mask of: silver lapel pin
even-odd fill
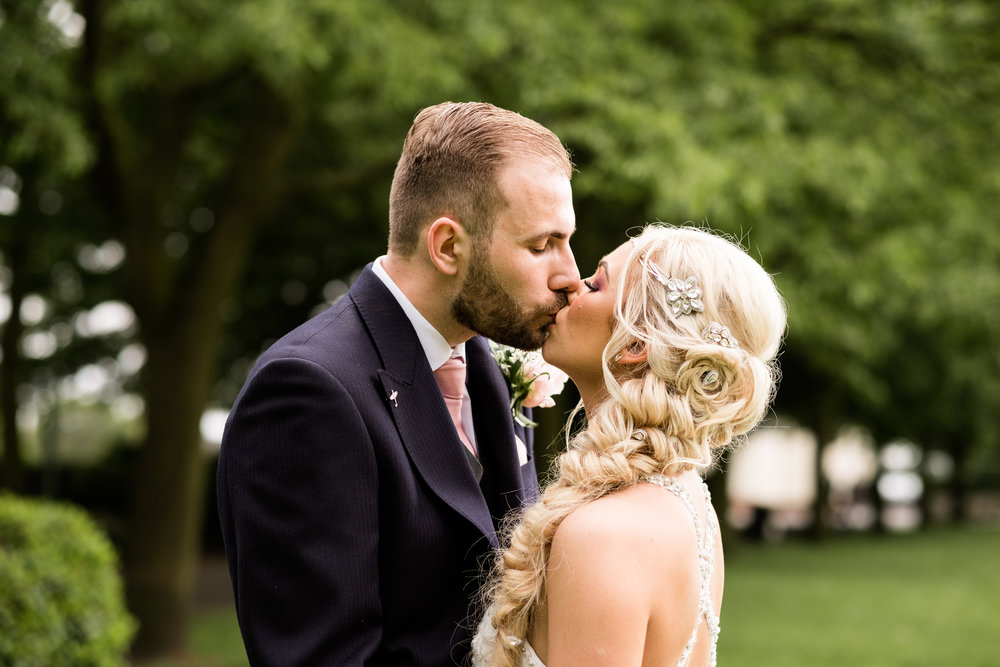
[[[394,407],[398,407],[398,404],[397,399],[398,393],[396,390],[392,390],[391,395],[390,393],[389,400],[393,401]]]

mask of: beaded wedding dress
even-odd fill
[[[678,662],[678,667],[687,667],[695,645],[700,624],[704,620],[709,630],[709,666],[716,667],[716,648],[720,630],[719,617],[715,615],[710,593],[711,580],[714,564],[714,549],[717,520],[707,486],[702,482],[708,516],[704,522],[705,529],[692,499],[685,488],[672,477],[656,476],[645,480],[677,495],[692,516],[697,537],[700,586],[698,617],[695,626]],[[472,667],[488,667],[497,631],[490,622],[492,607],[486,613],[478,628],[472,644]],[[521,667],[546,667],[529,643],[525,640],[521,645]]]

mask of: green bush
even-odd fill
[[[85,512],[72,506],[48,501],[29,500],[8,494],[0,494],[0,665],[13,667],[114,666],[125,664],[128,649],[136,624],[125,607],[116,553],[107,539]]]

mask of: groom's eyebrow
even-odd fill
[[[554,238],[560,240],[568,238],[573,234],[567,234],[561,231],[553,231],[542,232],[534,236],[527,239],[527,243],[532,244],[538,243],[549,238]]]

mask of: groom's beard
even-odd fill
[[[525,350],[535,350],[540,348],[548,336],[547,326],[551,321],[550,314],[568,304],[568,295],[559,292],[551,304],[528,312],[524,311],[500,282],[486,252],[475,252],[468,275],[452,305],[452,314],[460,324],[496,342]]]

